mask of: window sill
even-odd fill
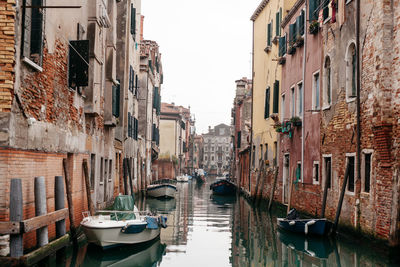
[[[323,111],[328,110],[331,108],[331,105],[329,105],[322,107],[322,109]]]
[[[313,178],[313,185],[319,185],[320,184],[319,181],[315,181]]]
[[[356,99],[356,97],[352,97],[350,98],[346,97],[346,102],[349,103],[354,102]]]
[[[104,183],[103,182],[99,182],[99,185],[103,185]]]
[[[23,57],[22,61],[31,67],[35,70],[41,72],[43,72],[43,68],[38,65],[34,62],[28,58],[27,57]]]
[[[351,196],[355,196],[355,192],[349,191],[348,192],[347,188],[345,194]]]

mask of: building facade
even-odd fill
[[[205,171],[210,175],[214,175],[221,176],[224,172],[229,171],[230,167],[231,145],[231,127],[225,124],[219,124],[213,128],[209,127],[208,133],[202,134],[204,142],[204,149],[203,166]]]

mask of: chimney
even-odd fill
[[[144,15],[141,15],[141,20],[140,35],[140,41],[143,41],[143,28],[144,24],[143,26],[144,22]]]

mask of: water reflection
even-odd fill
[[[383,256],[365,249],[362,245],[327,239],[305,237],[277,229],[276,218],[265,211],[265,206],[255,210],[243,197],[213,195],[207,186],[214,181],[210,180],[203,184],[198,184],[194,180],[187,183],[178,183],[178,193],[175,199],[163,200],[141,198],[137,199],[137,206],[142,210],[155,210],[167,216],[168,228],[162,230],[160,239],[146,246],[130,247],[121,247],[115,250],[102,252],[92,247],[83,247],[73,261],[70,266],[196,266],[308,266],[312,267],[321,266],[391,266]]]

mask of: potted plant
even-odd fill
[[[296,116],[294,118],[293,116],[290,120],[293,125],[298,127],[302,125],[302,122],[300,117]]]
[[[290,44],[292,45],[289,45],[287,53],[291,55],[295,54],[296,48],[294,45],[295,44]]]
[[[286,60],[286,57],[282,56],[283,57],[278,58],[278,64],[281,65],[285,64]]]
[[[273,126],[275,128],[276,132],[282,132],[282,123],[278,121],[277,120]]]
[[[275,128],[276,132],[279,132],[277,133],[282,132],[282,126],[279,126]]]
[[[312,34],[317,34],[319,30],[319,22],[317,20],[313,20],[315,21],[310,22],[309,29],[309,33]]]
[[[304,38],[302,36],[298,36],[296,39],[295,44],[296,47],[302,47],[304,44]]]

